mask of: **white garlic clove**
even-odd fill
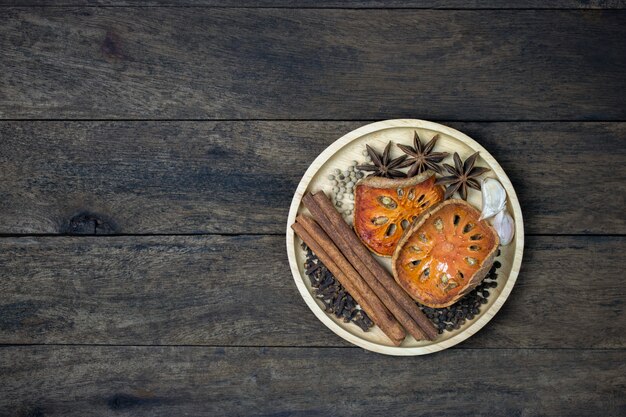
[[[506,202],[506,192],[498,180],[493,178],[487,178],[482,181],[481,189],[483,206],[480,220],[486,219],[492,217],[500,212],[504,209]]]
[[[509,215],[506,209],[499,212],[495,217],[493,221],[493,226],[496,231],[498,235],[500,240],[500,244],[504,246],[510,244],[513,238],[515,227],[513,218]]]

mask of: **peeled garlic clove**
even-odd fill
[[[514,235],[514,221],[508,213],[506,209],[499,212],[495,217],[493,221],[493,226],[496,231],[498,235],[500,240],[500,244],[504,246],[509,244],[512,240]]]
[[[481,187],[483,206],[480,220],[489,218],[495,215],[504,209],[506,202],[506,192],[499,181],[493,178],[487,178],[482,181]]]

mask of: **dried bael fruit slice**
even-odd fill
[[[485,220],[479,221],[480,212],[465,201],[456,199],[444,202],[423,214],[405,234],[398,245],[392,259],[392,266],[394,278],[407,292],[412,298],[424,305],[435,308],[447,307],[457,301],[481,282],[493,264],[499,244],[498,234]]]
[[[442,186],[436,186],[433,171],[427,171],[415,177],[404,179],[390,179],[370,176],[360,181],[355,188],[355,206],[354,225],[356,233],[364,244],[373,252],[382,256],[391,256],[404,231],[420,214],[443,200],[444,192]]]

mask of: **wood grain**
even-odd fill
[[[127,344],[278,346],[349,346],[318,322],[300,297],[290,274],[282,236],[156,236],[152,237],[25,237],[0,239],[0,261],[4,277],[0,282],[0,343]],[[621,282],[626,265],[623,255],[626,245],[626,237],[529,237],[523,267],[513,292],[498,315],[477,334],[459,346],[463,347],[596,348],[626,348],[625,290]]]
[[[626,11],[389,10],[311,9],[145,8],[55,8],[3,8],[0,18],[1,77],[0,118],[147,119],[358,119],[419,118],[433,120],[626,120],[626,79],[623,75],[626,64]]]
[[[144,7],[167,6],[246,7],[324,8],[422,8],[445,9],[490,9],[494,8],[511,9],[523,9],[527,8],[546,9],[618,9],[626,7],[624,0],[554,0],[547,2],[543,0],[521,0],[517,1],[507,0],[401,0],[293,0],[167,0],[41,0],[0,0],[0,5],[27,6],[79,6],[83,5],[92,6],[140,6]]]
[[[3,395],[0,399],[0,414],[23,416],[97,416],[136,415],[164,416],[181,415],[231,416],[236,415],[272,416],[410,416],[433,415],[444,416],[531,415],[556,416],[623,415],[626,405],[623,391],[626,386],[626,355],[625,351],[519,350],[450,350],[426,357],[392,358],[354,349],[139,347],[2,347],[0,351],[0,370],[3,376]]]
[[[117,233],[283,233],[289,205],[300,178],[317,155],[336,139],[366,122],[22,122],[0,122],[0,234],[38,233],[106,234]],[[527,234],[626,233],[625,197],[626,193],[626,123],[565,123],[445,123],[468,134],[486,147],[502,166],[512,181],[521,203]]]

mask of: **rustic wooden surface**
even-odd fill
[[[89,415],[139,415],[162,416],[185,415],[323,416],[352,415],[362,416],[431,415],[455,417],[461,415],[553,415],[590,416],[603,409],[603,415],[623,416],[623,391],[626,384],[626,369],[622,352],[614,350],[502,349],[488,351],[453,349],[432,356],[400,358],[383,356],[358,349],[329,348],[143,347],[111,346],[31,346],[0,348],[0,371],[13,382],[4,392],[0,413],[33,416],[45,415],[84,416],[84,410],[90,410]],[[502,372],[487,372],[491,368]],[[16,408],[5,404],[20,404]]]
[[[245,8],[279,7],[284,8],[396,8],[408,9],[490,9],[494,8],[521,9],[531,8],[536,9],[622,9],[626,8],[626,1],[622,0],[553,0],[548,2],[544,0],[395,0],[90,0],[65,0],[61,2],[52,2],[48,0],[0,0],[0,5],[19,6],[43,6],[53,4],[68,6],[140,6],[144,7],[159,6],[195,6]]]
[[[365,122],[289,122],[283,121],[221,122],[100,122],[0,121],[0,136],[12,139],[0,142],[0,163],[6,172],[0,184],[0,209],[0,233],[10,234],[117,233],[133,234],[156,233],[283,233],[290,202],[298,183],[309,164],[331,142]],[[524,212],[526,232],[533,234],[565,233],[570,234],[626,234],[625,198],[626,192],[626,123],[571,122],[563,123],[452,123],[448,124],[478,140],[498,160],[514,184]]]
[[[290,275],[282,236],[241,236],[20,237],[0,239],[0,261],[6,276],[0,284],[4,302],[0,309],[0,344],[88,344],[263,346],[349,346],[319,323],[300,298]],[[623,307],[626,291],[620,284],[625,266],[622,251],[626,243],[625,237],[533,236],[528,238],[522,272],[510,298],[491,323],[461,346],[487,348],[626,348],[626,317]],[[590,263],[587,257],[603,260]]]
[[[335,416],[393,415],[620,416],[626,414],[626,295],[623,283],[626,243],[626,9],[624,1],[390,1],[310,2],[295,0],[232,1],[190,0],[23,1],[0,0],[0,325],[0,416],[167,416],[176,415]],[[290,199],[302,174],[316,155],[339,136],[371,120],[403,117],[432,119],[461,130],[480,142],[495,156],[511,178],[523,207],[527,234],[525,256],[517,286],[499,314],[475,336],[456,347],[427,357],[392,358],[350,347],[319,323],[301,300],[289,272],[283,234]]]
[[[115,118],[320,119],[366,119],[415,118],[438,120],[626,120],[626,61],[625,10],[397,10],[132,8],[50,8],[5,8],[0,15],[2,61],[0,69],[5,87],[0,112],[3,118],[68,118],[91,119]]]

